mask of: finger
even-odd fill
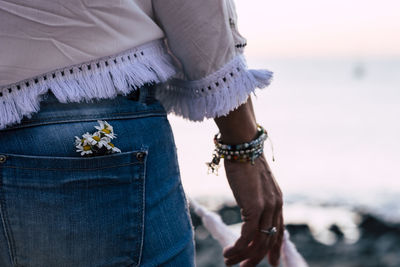
[[[243,260],[240,265],[240,267],[245,267],[256,266],[266,257],[268,250],[268,246],[266,242],[262,243],[261,242],[258,248],[253,247],[255,248],[250,252],[252,252],[247,259]]]
[[[257,257],[261,249],[262,244],[261,235],[256,235],[255,239],[253,240],[247,248],[240,253],[234,255],[230,257],[225,260],[225,263],[231,265],[239,263],[247,259]]]
[[[259,225],[256,232],[254,240],[251,243],[247,248],[229,257],[226,262],[230,264],[235,264],[245,260],[250,260],[249,264],[253,262],[259,261],[267,255],[271,237],[270,235],[263,233],[258,230],[263,229],[268,229],[272,225],[274,220],[276,216],[272,215],[269,211],[264,211],[261,217]]]
[[[265,211],[263,214],[259,229],[267,230],[271,228],[272,227],[278,227],[278,224],[279,212],[276,208],[273,213],[270,211]],[[260,233],[264,238],[263,247],[265,250],[266,254],[268,250],[272,244],[274,240],[274,235],[271,235],[266,233],[260,232]]]
[[[261,232],[260,233],[261,239],[262,241],[259,248],[258,249],[257,253],[253,256],[244,261],[241,266],[247,267],[250,266],[255,266],[266,257],[268,253],[271,249],[276,239],[276,235],[272,235]],[[272,217],[270,212],[264,212],[263,216],[264,215],[260,225],[261,225],[260,229],[269,229],[274,226],[278,228],[279,226],[279,209],[275,209],[275,211],[272,215]]]
[[[282,215],[281,214],[279,221],[279,230],[278,230],[276,242],[275,241],[268,256],[269,261],[272,266],[278,266],[281,254],[281,250],[283,238],[284,230],[284,224]]]
[[[231,257],[237,254],[243,253],[248,247],[251,241],[253,241],[257,232],[257,230],[259,222],[259,216],[254,216],[255,218],[245,220],[243,224],[242,225],[241,235],[234,245],[225,249],[224,248],[223,256],[227,258]]]
[[[277,198],[275,203],[275,207],[274,212],[273,223],[269,226],[272,227],[276,227],[277,231],[278,232],[273,235],[271,235],[271,237],[269,241],[269,250],[272,249],[273,245],[277,242],[280,232],[283,228],[283,212],[282,208],[283,206],[283,202],[282,198]]]

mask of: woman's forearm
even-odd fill
[[[221,135],[222,141],[227,144],[238,144],[251,141],[256,137],[257,133],[257,126],[253,108],[250,95],[247,102],[243,104],[225,116],[218,117],[214,119],[220,131]]]
[[[256,266],[258,262],[268,254],[271,265],[278,267],[283,237],[284,225],[282,211],[282,193],[264,156],[262,155],[254,160],[253,164],[244,164],[238,161],[224,160],[224,168],[228,182],[237,203],[241,211],[241,217],[243,221],[241,228],[241,235],[237,241],[232,245],[224,248],[223,254],[225,259],[225,264],[230,266],[242,262],[246,261],[249,266]],[[222,141],[227,144],[238,144],[251,141],[257,136],[257,126],[250,96],[246,103],[240,106],[225,116],[219,117],[214,119],[221,133]],[[271,229],[272,226],[278,231],[276,235],[272,236],[260,231],[260,229],[266,230]]]

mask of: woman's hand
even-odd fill
[[[283,203],[281,191],[268,165],[264,155],[255,159],[255,164],[224,160],[225,169],[227,177],[237,203],[241,209],[242,220],[244,221],[240,237],[232,247],[225,248],[223,253],[226,265],[231,265],[242,262],[241,266],[255,266],[268,254],[269,261],[272,265],[277,266],[279,262],[281,245],[283,240],[284,226],[282,212],[282,207]],[[220,131],[223,143],[228,144],[239,144],[253,140],[257,135],[257,124],[250,96],[246,102],[225,116],[215,118],[215,121]],[[260,231],[260,229],[267,230],[273,226],[277,228],[278,232],[274,235],[269,235]]]
[[[283,238],[284,226],[282,212],[282,207],[283,203],[281,191],[269,167],[264,155],[255,160],[255,166],[248,163],[237,162],[225,160],[224,163],[226,174],[231,188],[238,205],[241,209],[241,214],[243,223],[240,237],[233,246],[224,248],[223,254],[227,265],[232,265],[241,262],[240,266],[256,266],[268,253],[269,262],[274,266],[279,265],[280,252]],[[268,229],[273,226],[277,227],[278,232],[273,236],[260,232],[259,229]]]

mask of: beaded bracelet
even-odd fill
[[[254,160],[263,154],[264,145],[264,141],[268,138],[267,132],[261,125],[257,124],[257,135],[255,139],[249,142],[244,143],[236,145],[223,144],[219,132],[214,136],[214,140],[215,148],[211,162],[206,163],[208,167],[209,172],[218,174],[218,169],[221,157],[227,160],[243,162],[251,162],[252,165],[254,165]]]

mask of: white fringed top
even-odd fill
[[[233,0],[206,0],[198,1],[176,0],[73,0],[64,1],[44,0],[27,1],[18,0],[2,0],[0,4],[0,129],[20,122],[23,117],[29,117],[40,109],[40,102],[43,95],[50,89],[61,103],[80,102],[92,99],[112,98],[119,94],[126,94],[149,82],[158,83],[157,97],[168,111],[192,120],[199,121],[224,115],[246,101],[248,96],[257,87],[262,88],[270,84],[272,73],[266,70],[251,70],[247,68],[243,52],[246,41],[239,33],[237,27],[237,17]]]

